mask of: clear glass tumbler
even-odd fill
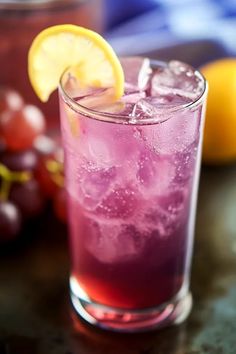
[[[72,303],[77,313],[87,321],[101,327],[119,331],[140,331],[182,322],[187,316],[191,308],[192,300],[189,288],[189,277],[191,262],[201,155],[204,115],[207,87],[206,82],[199,72],[184,64],[176,61],[165,63],[155,61],[149,62],[150,68],[146,70],[145,87],[134,87],[140,84],[140,71],[135,69],[138,58],[122,60],[125,71],[126,85],[125,94],[121,101],[113,104],[106,103],[106,93],[100,90],[80,94],[76,90],[76,81],[68,72],[64,73],[59,90],[62,134],[65,154],[65,170],[70,234],[71,266],[70,287]]]

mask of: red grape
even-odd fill
[[[39,161],[38,166],[35,172],[36,179],[38,180],[42,189],[46,196],[50,197],[54,195],[57,189],[57,187],[51,178],[50,172],[48,170],[46,164],[48,160],[52,158],[54,153],[56,149],[56,145],[54,141],[49,137],[44,135],[40,135],[40,136],[36,138],[34,142],[34,146],[39,156]]]
[[[38,162],[38,158],[37,153],[33,150],[26,150],[24,151],[16,152],[6,151],[1,154],[0,155],[0,162],[2,163],[8,168],[13,171],[32,171],[36,169]]]
[[[47,136],[41,136],[37,137],[34,143],[34,147],[39,154],[39,162],[38,167],[35,172],[36,177],[40,184],[43,190],[48,197],[54,196],[61,185],[63,181],[62,160],[63,160],[61,147],[51,138]]]
[[[57,147],[57,145],[54,140],[50,137],[45,135],[39,135],[34,141],[34,147],[37,152],[41,155],[47,156],[53,154],[55,151]]]
[[[1,136],[0,138],[0,154],[6,150],[5,142],[1,139]]]
[[[8,201],[0,201],[0,241],[2,242],[9,241],[15,238],[18,233],[19,233],[21,226],[21,214],[17,206],[15,206],[12,202]]]
[[[23,100],[23,99],[19,93],[11,89],[1,87],[0,90],[0,114],[5,111],[13,111],[18,110],[22,108],[24,103]]]
[[[58,191],[55,195],[53,201],[54,210],[56,215],[61,221],[66,222],[67,217],[66,206],[66,192],[64,188],[60,188],[62,189],[58,189]]]
[[[43,191],[47,197],[51,197],[57,193],[58,187],[53,180],[51,176],[51,173],[48,171],[47,166],[48,157],[43,156],[43,157],[40,158],[37,170],[35,172],[36,179],[38,180]]]
[[[37,215],[41,212],[42,212],[44,205],[44,198],[41,192],[39,184],[36,180],[32,179],[24,183],[17,183],[12,186],[10,194],[10,200],[14,202],[19,208],[20,209],[22,214],[25,218],[29,218]]]
[[[30,105],[25,105],[23,108],[16,111],[6,111],[1,115],[0,124],[0,129],[2,138],[4,139],[8,149],[14,151],[24,150],[32,147],[34,139],[39,135],[43,133],[45,129],[45,119],[42,113],[36,106]]]

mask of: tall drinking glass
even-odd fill
[[[110,89],[82,89],[69,70],[63,74],[59,90],[62,134],[65,154],[65,168],[70,236],[71,264],[70,287],[72,302],[76,312],[87,321],[101,327],[121,331],[138,331],[182,322],[187,316],[191,308],[192,300],[189,288],[189,277],[191,261],[202,143],[204,112],[206,97],[206,82],[199,72],[186,64],[176,61],[165,63],[136,57],[122,59],[125,76],[125,94],[119,102],[110,103]]]

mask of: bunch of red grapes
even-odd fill
[[[65,220],[65,195],[63,185],[63,162],[61,149],[57,141],[45,135],[46,129],[46,122],[43,114],[36,106],[27,104],[23,100],[20,94],[11,89],[1,88],[0,91],[0,241],[3,242],[14,239],[20,232],[23,226],[26,221],[35,217],[41,213],[49,198],[53,200],[54,210],[61,220]]]

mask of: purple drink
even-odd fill
[[[137,58],[122,59],[126,82],[125,94],[119,102],[109,104],[109,90],[96,90],[92,89],[82,92],[75,78],[67,73],[63,78],[63,84],[60,91],[61,101],[61,122],[65,153],[71,252],[72,256],[71,281],[72,302],[78,313],[88,321],[104,327],[120,330],[137,330],[163,326],[172,323],[178,323],[186,317],[191,307],[191,297],[188,288],[200,163],[202,129],[203,125],[203,110],[206,89],[204,80],[200,74],[185,64],[175,61],[168,63],[151,62],[147,59]]]

